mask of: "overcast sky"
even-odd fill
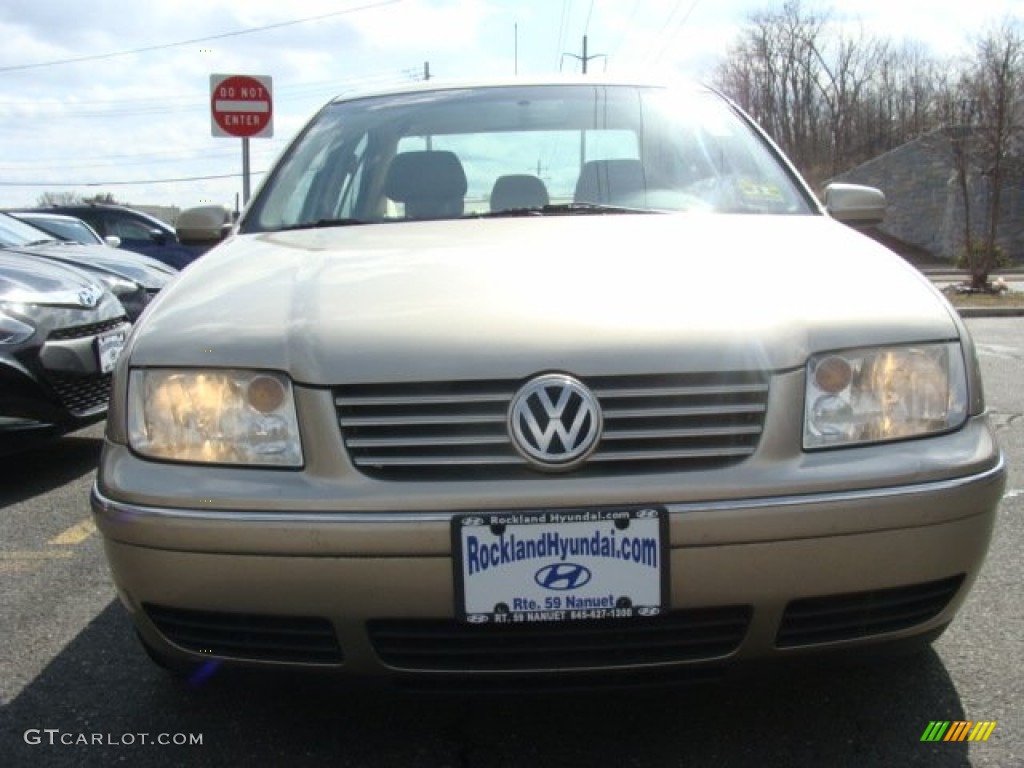
[[[436,78],[527,75],[578,71],[583,35],[588,37],[591,71],[642,71],[705,78],[753,11],[782,6],[781,0],[303,0],[147,0],[4,0],[0,14],[0,207],[34,205],[43,192],[111,193],[121,202],[187,207],[211,201],[231,206],[241,191],[241,140],[211,136],[210,74],[266,75],[273,78],[274,137],[251,140],[253,184],[309,117],[332,96],[350,89],[395,84],[422,78],[425,61]],[[873,35],[922,41],[938,56],[969,52],[973,36],[1009,15],[1024,17],[1024,0],[855,0],[804,2],[804,7],[832,8],[837,19],[860,22]]]

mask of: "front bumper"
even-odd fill
[[[645,669],[663,672],[722,662],[781,658],[829,648],[847,648],[932,634],[953,619],[975,579],[985,557],[1005,483],[1005,465],[1000,457],[993,466],[965,477],[885,488],[726,501],[670,503],[670,615],[632,624],[599,623],[572,626],[478,627],[455,623],[449,513],[256,512],[158,508],[117,502],[94,487],[92,502],[117,589],[145,641],[162,655],[198,663],[215,658],[264,665],[293,664],[355,677],[447,679],[461,675],[494,676]]]
[[[126,336],[132,328],[119,317],[96,323],[58,330],[37,348],[0,357],[0,432],[4,448],[23,448],[38,440],[85,426],[100,421],[105,417],[110,396],[111,374],[101,372],[97,355],[97,338],[104,333],[121,333]]]

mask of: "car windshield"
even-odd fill
[[[9,248],[54,241],[54,237],[40,229],[19,220],[7,214],[0,213],[0,247]]]
[[[336,101],[322,110],[293,144],[263,186],[239,227],[242,233],[308,227],[502,215],[564,215],[642,211],[777,214],[806,214],[814,212],[806,193],[767,142],[720,97],[710,92],[634,86],[580,84],[460,88]]]
[[[40,217],[32,217],[27,219],[28,223],[63,240],[86,244],[101,244],[104,242],[87,225],[80,221],[72,218]]]

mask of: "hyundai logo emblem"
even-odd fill
[[[489,616],[486,614],[468,614],[466,618],[469,623],[474,624],[481,624],[489,622]]]
[[[514,446],[530,462],[543,469],[567,469],[582,463],[596,447],[602,431],[602,416],[597,398],[578,380],[564,374],[548,374],[530,380],[512,399],[509,414],[509,430]]]
[[[102,296],[102,289],[95,287],[88,287],[79,291],[78,296],[80,305],[86,308],[93,308],[98,305]]]
[[[576,589],[588,583],[592,577],[591,571],[583,565],[571,563],[553,563],[540,569],[535,573],[534,580],[540,586],[548,590],[563,591]]]

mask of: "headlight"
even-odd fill
[[[846,350],[819,355],[810,359],[807,365],[803,447],[815,449],[903,439],[952,430],[965,423],[968,405],[966,377],[961,347],[956,343]]]
[[[142,455],[172,461],[292,467],[301,467],[303,460],[291,383],[284,375],[263,372],[231,370],[142,369],[131,371],[128,390],[128,426],[130,447]]]
[[[127,279],[107,273],[99,275],[99,278],[114,295],[119,296],[133,293],[138,290],[140,286],[136,283]]]
[[[33,327],[1,311],[0,312],[0,344],[17,344],[26,340],[32,336],[35,331]]]

